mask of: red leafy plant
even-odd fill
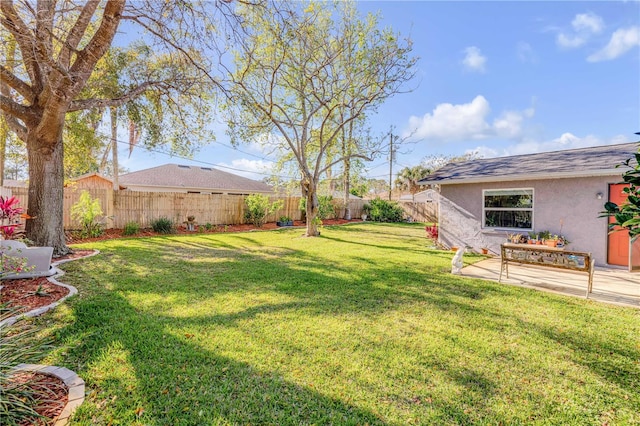
[[[21,218],[29,218],[24,212],[24,208],[17,206],[20,202],[15,196],[5,197],[0,196],[0,233],[4,239],[11,239],[18,238],[22,236],[23,231],[19,229],[22,225],[19,220]]]
[[[438,226],[436,225],[432,225],[434,226],[426,226],[425,228],[427,236],[428,237],[435,241],[437,241],[438,237]]]

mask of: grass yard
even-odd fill
[[[101,255],[63,265],[67,273],[62,280],[78,287],[80,294],[39,320],[56,342],[45,362],[74,369],[86,382],[88,395],[73,421],[74,425],[133,425],[316,424],[323,425],[490,424],[625,425],[640,424],[640,311],[450,275],[452,253],[431,249],[422,225],[358,224],[324,229],[320,238],[301,238],[302,229],[244,233],[112,240],[78,247],[100,249]]]

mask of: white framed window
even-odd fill
[[[513,189],[489,189],[483,190],[483,228],[519,229],[528,230],[533,230],[533,213],[534,193],[533,188],[517,188]]]

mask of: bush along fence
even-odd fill
[[[247,207],[244,195],[201,194],[158,192],[117,191],[109,189],[94,189],[64,188],[64,210],[63,225],[66,230],[77,230],[82,228],[81,222],[72,216],[72,206],[78,203],[83,192],[88,192],[92,199],[99,200],[102,211],[102,224],[105,229],[113,228],[122,229],[133,223],[137,224],[142,228],[149,228],[158,218],[167,218],[177,225],[181,225],[192,216],[197,224],[228,225],[247,223],[246,215]],[[267,215],[266,222],[274,222],[285,216],[295,220],[303,220],[303,214],[300,209],[300,197],[285,197],[269,196],[271,202],[282,201],[282,206]],[[361,216],[365,200],[354,199],[349,201],[352,217],[357,218]],[[24,188],[11,188],[13,196],[19,199],[22,206],[28,206],[28,190]],[[335,215],[327,218],[343,217],[344,211],[341,200],[333,199]]]

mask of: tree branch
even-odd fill
[[[104,55],[111,45],[112,41],[120,22],[125,3],[125,0],[108,0],[105,6],[101,22],[97,30],[91,39],[83,49],[77,53],[75,61],[70,70],[70,75],[86,77],[76,79],[71,88],[71,98],[74,98],[84,86],[99,59]]]
[[[118,98],[104,99],[90,99],[76,100],[71,103],[69,107],[68,112],[97,108],[118,107],[134,99],[144,93],[145,91],[155,87],[161,87],[166,84],[163,82],[145,82],[136,87]]]
[[[23,121],[27,121],[31,115],[29,107],[17,103],[9,97],[4,95],[0,95],[0,110],[4,113],[7,118],[14,116],[18,118]]]
[[[1,114],[4,118],[9,128],[15,132],[18,137],[22,140],[26,140],[27,132],[26,127],[19,123],[17,119],[13,116],[8,114]],[[3,103],[4,106],[4,100]]]
[[[0,66],[0,84],[5,84],[9,86],[18,92],[25,100],[31,104],[34,102],[35,96],[31,86],[24,82],[3,66]]]
[[[78,46],[89,25],[98,5],[100,4],[100,0],[89,0],[84,6],[78,18],[71,29],[67,38],[64,42],[60,53],[58,61],[60,65],[66,68],[69,67],[72,54],[77,51]]]
[[[12,0],[1,0],[0,7],[3,16],[0,20],[0,23],[13,35],[19,46],[22,53],[22,60],[29,76],[33,87],[38,91],[42,84],[40,70],[36,59],[34,53],[36,49],[34,43],[35,36],[34,35],[15,10]]]

